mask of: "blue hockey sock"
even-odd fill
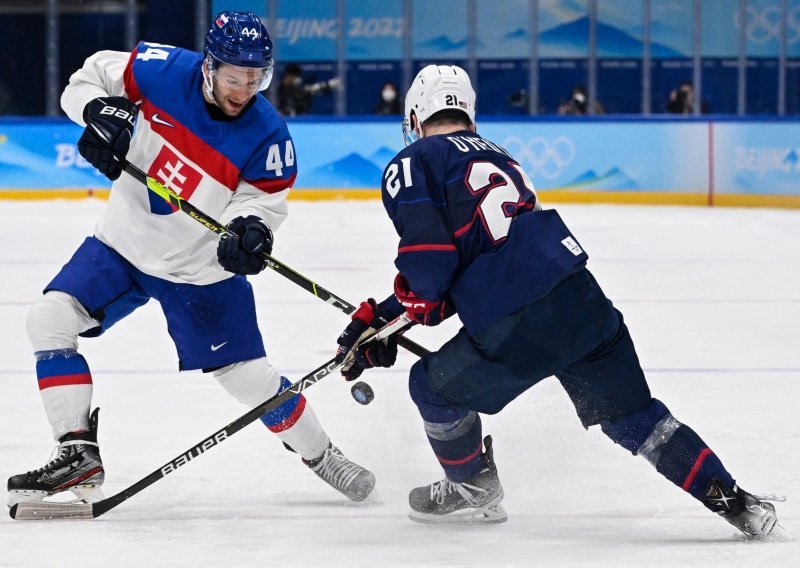
[[[78,385],[92,385],[92,379],[88,364],[84,358],[75,349],[61,349],[57,350],[36,352],[36,372],[40,391],[54,387]]]
[[[274,409],[264,414],[260,419],[267,427],[271,431],[275,433],[281,432],[292,427],[302,415],[305,409],[306,403],[306,398],[301,394],[293,397]],[[285,377],[281,377],[281,383],[279,392],[283,392],[290,387],[292,383]]]

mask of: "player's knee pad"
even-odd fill
[[[424,360],[419,360],[412,366],[409,377],[409,392],[423,419],[427,422],[443,424],[454,423],[464,419],[469,411],[465,409],[455,405],[434,391],[427,370],[427,366]]]
[[[255,407],[273,396],[279,391],[281,384],[281,378],[277,372],[271,365],[265,356],[260,358],[237,363],[215,370],[213,374],[222,387],[239,402],[251,407]]]
[[[35,352],[50,351],[68,349],[77,349],[77,338],[79,333],[100,325],[97,321],[90,317],[85,308],[71,295],[57,291],[49,291],[40,298],[29,310],[26,323],[28,336]]]
[[[625,415],[615,419],[601,422],[601,427],[604,433],[614,441],[635,454],[640,453],[653,464],[652,456],[669,438],[680,425],[661,401],[653,398],[649,406],[642,410]],[[666,435],[667,439],[661,439]]]
[[[424,421],[424,428],[428,437],[432,439],[446,442],[458,439],[466,435],[472,431],[478,431],[478,439],[480,442],[481,424],[480,415],[473,411],[465,411],[463,415],[449,422],[436,422]]]

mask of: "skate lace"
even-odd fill
[[[456,483],[445,478],[438,482],[431,484],[430,489],[430,499],[440,505],[442,505],[447,495],[454,493],[458,493],[466,502],[472,506],[477,506],[477,501],[471,490],[478,492],[485,492],[485,490],[475,486],[464,483]]]
[[[329,449],[325,451],[325,456],[316,472],[334,486],[343,489],[347,488],[352,482],[364,469],[347,459],[344,455],[333,449]]]
[[[62,466],[69,461],[73,456],[68,447],[79,445],[91,445],[98,446],[98,444],[81,440],[69,440],[61,443],[54,448],[50,455],[46,464],[38,469],[28,472],[29,476],[34,476]]]

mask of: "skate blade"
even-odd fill
[[[49,492],[41,490],[15,490],[9,491],[7,503],[9,509],[15,505],[25,503],[50,503],[56,505],[78,504],[81,503],[90,504],[105,499],[100,485],[76,485],[65,490],[54,492]],[[67,498],[71,492],[74,496],[74,499]],[[55,497],[52,499],[46,499],[50,497]]]
[[[105,498],[100,485],[78,485],[68,489],[78,498],[74,501],[69,502],[71,503],[85,503],[90,504],[104,499]]]
[[[409,517],[412,521],[424,524],[451,524],[466,525],[489,524],[499,524],[507,521],[507,514],[501,504],[480,508],[470,508],[443,515],[429,514],[413,511],[409,512]]]
[[[8,495],[7,504],[9,508],[20,503],[30,503],[41,502],[44,498],[48,496],[48,492],[44,491],[35,491],[13,490],[9,490]]]
[[[780,523],[776,523],[770,534],[769,534],[763,539],[772,542],[796,542],[796,540]]]

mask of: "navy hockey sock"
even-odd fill
[[[694,431],[674,418],[664,404],[653,398],[650,406],[642,411],[624,416],[601,424],[603,431],[613,440],[632,452],[645,458],[664,476],[699,500],[703,500],[708,482],[715,478],[731,486],[734,480],[716,455]]]
[[[448,479],[454,482],[464,482],[478,474],[484,466],[482,447],[480,415],[472,411],[468,411],[462,419],[448,423],[435,423],[426,421],[424,425],[429,442]]]
[[[480,417],[477,413],[454,405],[449,401],[433,391],[427,373],[427,367],[423,359],[412,365],[409,381],[410,394],[424,421],[425,430],[430,444],[448,479],[454,482],[463,482],[475,476],[484,466],[482,447],[482,430]]]
[[[306,398],[301,394],[290,399],[276,408],[264,414],[260,419],[271,432],[276,433],[286,430],[292,427],[302,415],[305,409],[306,403]],[[281,383],[279,393],[290,387],[292,383],[285,377],[281,377]]]
[[[708,483],[711,479],[717,479],[732,487],[734,482],[732,477],[715,454],[692,429],[685,425],[681,424],[664,446],[656,466],[657,471],[697,499],[702,501],[706,495],[706,490]]]

